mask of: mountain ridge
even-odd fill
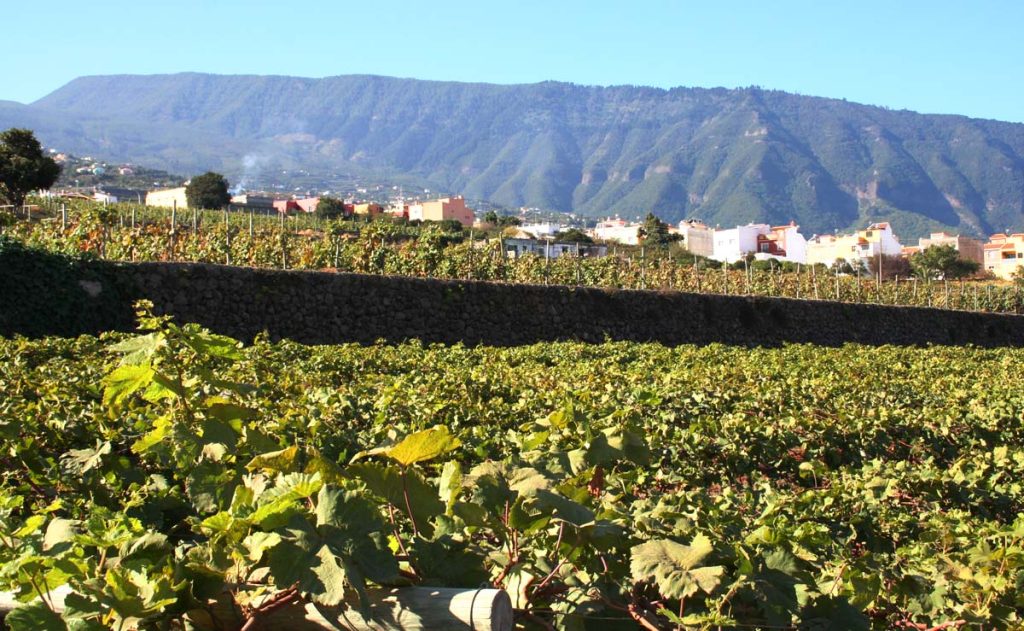
[[[588,86],[555,81],[510,85],[405,79],[372,75],[343,75],[319,79],[273,75],[219,75],[180,73],[171,75],[105,75],[81,77],[30,104],[17,107],[0,102],[0,125],[32,119],[45,143],[77,152],[105,152],[113,159],[128,159],[183,173],[213,168],[238,176],[255,160],[265,169],[348,170],[359,173],[405,177],[508,206],[534,206],[595,216],[616,213],[631,217],[653,211],[671,221],[692,216],[723,225],[759,221],[782,223],[794,219],[810,232],[825,232],[883,219],[891,220],[900,233],[915,236],[938,228],[977,234],[1024,227],[1024,124],[946,114],[926,114],[758,88],[655,88],[639,86]]]

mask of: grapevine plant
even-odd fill
[[[671,249],[610,246],[608,256],[590,258],[568,255],[552,259],[532,254],[514,258],[503,253],[499,239],[481,240],[478,233],[470,243],[468,231],[452,234],[432,225],[412,226],[383,221],[365,222],[339,221],[312,224],[310,217],[275,218],[263,217],[251,224],[246,213],[197,212],[194,224],[187,211],[177,214],[173,227],[166,210],[124,205],[104,206],[89,202],[75,202],[62,220],[59,213],[39,211],[32,221],[16,221],[5,227],[0,220],[0,232],[33,247],[64,254],[93,256],[114,261],[179,261],[281,268],[513,282],[752,295],[1012,313],[1024,313],[1024,294],[1021,283],[977,281],[965,282],[907,278],[878,282],[869,274],[840,274],[819,266],[804,266],[795,271],[776,269],[731,269],[718,262],[675,256]]]
[[[11,629],[255,629],[291,608],[309,604],[328,617],[372,616],[379,590],[417,586],[496,587],[508,591],[521,629],[878,629],[1019,628],[1024,607],[1024,394],[1018,386],[1024,351],[937,347],[924,349],[792,346],[776,349],[565,343],[506,349],[403,345],[311,347],[259,339],[249,348],[192,324],[178,324],[139,303],[139,334],[40,340],[0,340],[0,434],[4,464],[0,492],[0,579],[21,604],[6,619]]]

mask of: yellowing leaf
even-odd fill
[[[104,387],[103,402],[105,406],[116,408],[121,406],[128,397],[137,391],[148,386],[152,382],[154,373],[153,368],[148,365],[127,365],[119,367],[103,378]]]
[[[446,426],[438,426],[414,433],[407,436],[400,442],[386,451],[384,455],[404,466],[433,459],[450,451],[461,445],[461,441],[456,437],[452,436]]]
[[[27,518],[23,526],[14,533],[16,537],[25,537],[33,534],[39,531],[39,530],[46,521],[46,517],[43,515],[33,515]]]
[[[298,447],[294,445],[285,449],[264,453],[253,458],[246,466],[250,471],[258,469],[263,469],[272,472],[286,472],[292,469],[298,453]]]
[[[134,453],[144,453],[163,441],[167,436],[170,430],[171,422],[166,416],[161,416],[154,421],[154,425],[152,429],[141,437],[133,444],[131,448]]]

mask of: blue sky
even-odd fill
[[[5,24],[0,52],[0,98],[29,103],[80,75],[196,71],[229,74],[283,74],[314,77],[347,74],[376,74],[427,79],[516,83],[550,79],[584,84],[725,87],[750,85],[900,108],[1024,122],[1024,2],[1017,0],[874,0],[646,1],[510,0],[363,1],[259,0],[95,0],[91,2],[5,0],[0,17]]]

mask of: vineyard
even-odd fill
[[[872,277],[839,273],[819,266],[801,267],[797,271],[734,269],[713,261],[674,256],[659,248],[612,248],[610,256],[595,258],[567,256],[552,259],[531,255],[518,258],[505,256],[500,238],[486,239],[475,233],[451,233],[434,226],[418,227],[383,221],[368,223],[357,221],[322,222],[313,216],[288,217],[256,215],[239,212],[182,211],[173,217],[171,211],[128,205],[104,206],[88,202],[73,202],[63,211],[56,207],[36,211],[35,215],[8,223],[1,231],[29,244],[57,252],[92,255],[114,261],[188,261],[290,269],[327,269],[348,272],[544,284],[582,285],[615,288],[670,290],[706,293],[771,296],[1024,314],[1024,294],[1019,284],[978,281],[939,281],[904,278],[879,281]]]
[[[143,303],[138,335],[0,341],[0,437],[4,463],[0,488],[1,578],[26,604],[7,617],[11,629],[257,629],[266,602],[293,592],[323,607],[360,610],[376,586],[407,585],[505,588],[513,599],[518,626],[529,629],[1012,629],[1024,626],[1024,390],[1024,350],[1012,349],[787,346],[779,349],[559,343],[505,349],[402,345],[308,347],[259,339],[251,347],[150,314]],[[52,593],[63,584],[71,589],[61,616],[51,610]]]

